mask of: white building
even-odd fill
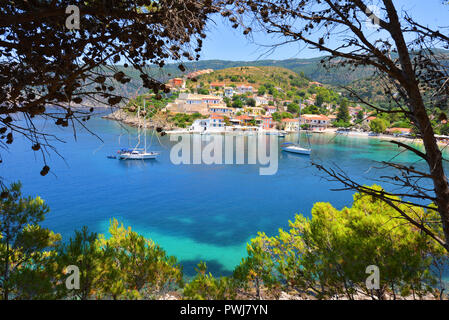
[[[222,116],[216,115],[212,115],[207,119],[198,119],[193,122],[189,129],[190,132],[197,133],[212,133],[216,132],[217,133],[224,132],[225,130],[225,124],[224,119]]]
[[[206,131],[209,127],[210,129],[210,119],[196,119],[192,124],[189,129],[189,131],[198,133]]]
[[[239,94],[252,93],[253,91],[253,87],[251,86],[241,85],[237,87],[237,90]]]
[[[256,106],[264,105],[268,105],[269,104],[269,100],[267,98],[263,97],[256,96],[255,98],[256,104]]]
[[[305,124],[309,125],[310,129],[315,130],[322,130],[326,129],[330,122],[330,118],[324,115],[305,114],[301,116],[301,124]]]
[[[277,112],[277,108],[274,106],[265,106],[264,108],[266,111],[266,115],[271,115],[276,112]]]
[[[231,87],[225,87],[224,90],[224,96],[230,98],[232,98],[234,94],[234,89]]]
[[[298,131],[299,127],[299,123],[298,119],[291,119],[285,118],[287,119],[283,119],[282,122],[285,126],[285,128],[284,130],[288,132],[294,132]]]
[[[221,97],[213,95],[205,95],[186,93],[181,93],[178,98],[174,102],[167,105],[165,109],[168,111],[176,113],[194,113],[209,114],[208,107],[212,105],[222,105],[223,103]]]

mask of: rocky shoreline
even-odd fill
[[[103,119],[118,121],[132,127],[137,127],[142,126],[143,122],[141,118],[139,119],[136,115],[132,115],[122,109],[119,109],[111,113],[103,116],[102,117]],[[160,128],[164,131],[178,129],[174,126],[165,121],[154,121],[150,119],[147,123],[147,129],[155,129]]]

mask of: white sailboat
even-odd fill
[[[305,155],[310,155],[311,153],[310,142],[309,144],[309,148],[305,148],[301,146],[300,141],[301,121],[300,122],[301,114],[301,109],[302,101],[300,101],[300,107],[298,121],[298,141],[296,144],[292,143],[285,143],[281,146],[282,150],[287,152]]]
[[[138,135],[138,143],[135,148],[122,150],[119,153],[119,160],[143,160],[156,159],[160,153],[152,151],[147,151],[147,146],[146,125],[146,121],[144,116],[144,148],[137,148],[140,144],[140,128],[141,126],[139,122]],[[137,112],[140,121],[140,105]],[[144,100],[144,111],[145,109],[145,98]]]

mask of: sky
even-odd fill
[[[251,41],[243,35],[241,29],[232,29],[229,22],[219,16],[213,17],[214,23],[209,23],[209,28],[201,56],[201,60],[207,60],[214,59],[238,61],[242,60],[249,61],[268,59],[280,60],[294,58],[310,58],[324,55],[316,50],[309,49],[300,44],[294,44],[282,46],[273,52],[268,52],[268,48],[263,46],[273,42],[274,39],[264,36],[259,35],[255,41]],[[443,5],[442,0],[394,0],[397,8],[400,13],[406,12],[422,24],[434,27],[449,27],[449,5]]]

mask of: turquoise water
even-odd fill
[[[51,152],[49,163],[52,173],[42,178],[39,173],[43,164],[38,154],[34,157],[29,144],[18,138],[8,152],[2,154],[3,162],[0,168],[0,175],[8,182],[21,179],[25,194],[41,195],[52,208],[44,224],[66,238],[72,235],[74,230],[86,225],[92,231],[106,234],[110,220],[114,217],[158,243],[170,254],[176,256],[183,263],[186,274],[192,274],[194,266],[201,260],[206,261],[214,274],[228,274],[246,253],[246,243],[261,230],[273,236],[279,228],[286,228],[296,212],[310,216],[310,210],[315,202],[323,201],[330,202],[338,209],[351,204],[352,192],[336,192],[330,190],[341,185],[327,181],[324,176],[311,166],[308,158],[279,152],[279,169],[275,175],[261,177],[258,165],[175,165],[170,162],[170,148],[174,143],[166,136],[159,141],[153,141],[153,149],[161,151],[161,156],[156,161],[119,161],[105,158],[121,147],[128,147],[128,133],[119,123],[98,118],[94,118],[88,122],[89,129],[98,134],[102,141],[80,128],[75,141],[71,130],[62,130],[46,124],[47,131],[57,134],[65,143],[53,142],[64,159]],[[310,138],[313,145],[312,160],[329,165],[337,165],[353,177],[370,184],[374,183],[376,161],[387,160],[398,154],[398,148],[373,138],[361,138],[315,134]],[[418,160],[411,153],[402,153],[396,160],[404,162],[412,162]],[[292,136],[285,139],[293,141],[297,138]]]

